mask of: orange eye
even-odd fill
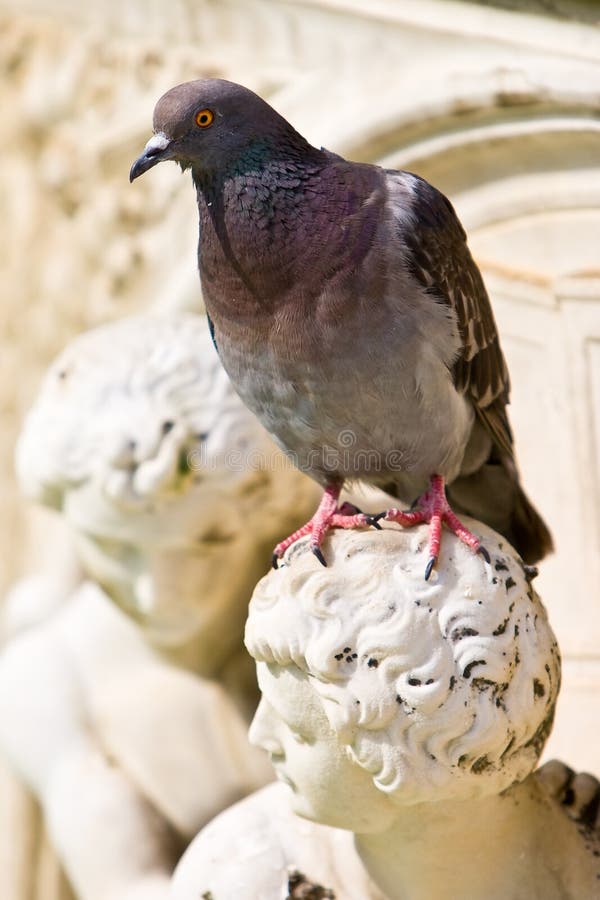
[[[202,128],[207,127],[211,125],[214,119],[214,114],[210,109],[206,108],[197,112],[195,116],[195,121],[198,126]]]

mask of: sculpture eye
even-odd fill
[[[214,114],[209,108],[204,108],[197,112],[195,116],[195,121],[198,126],[202,128],[205,128],[211,125],[214,119]]]

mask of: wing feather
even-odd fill
[[[408,265],[411,273],[436,300],[449,306],[455,314],[461,340],[461,349],[452,367],[452,377],[457,390],[469,396],[480,419],[500,448],[513,457],[513,439],[506,411],[510,390],[510,381],[489,299],[481,274],[469,251],[464,230],[449,200],[425,180],[409,173],[402,173],[403,177],[411,179],[413,201],[411,227],[402,224],[400,237],[406,248]]]

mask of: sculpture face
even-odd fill
[[[313,490],[299,486],[305,480],[290,466],[276,472],[283,459],[257,421],[241,403],[220,364],[204,317],[182,314],[128,318],[84,334],[70,344],[51,367],[21,435],[17,455],[19,477],[26,494],[60,511],[72,529],[85,571],[162,647],[205,641],[210,656],[221,652],[226,643],[237,648],[248,596],[265,569],[274,543],[290,522],[293,529],[312,505]]]
[[[251,726],[249,736],[252,743],[261,747],[269,753],[278,778],[290,787],[293,795],[292,808],[298,815],[335,827],[347,829],[357,833],[369,833],[386,829],[398,813],[387,796],[377,790],[369,773],[351,760],[346,748],[331,727],[323,709],[322,702],[312,686],[310,677],[293,666],[280,667],[275,664],[258,663],[257,672],[262,698]]]
[[[150,508],[120,510],[106,499],[101,482],[91,481],[81,489],[71,490],[65,500],[64,513],[72,527],[80,556],[88,574],[100,583],[121,608],[143,625],[150,635],[163,644],[178,644],[210,626],[221,616],[231,594],[234,581],[228,561],[232,552],[239,556],[243,552],[239,545],[242,532],[237,523],[233,499],[224,491],[213,492],[204,484],[190,487],[185,493],[175,494]],[[211,587],[209,603],[206,588],[210,583]]]

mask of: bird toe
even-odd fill
[[[311,546],[311,551],[315,556],[322,566],[327,567],[327,563],[323,554],[319,546]]]
[[[431,556],[428,561],[425,571],[425,580],[428,581],[435,565],[437,561],[437,556]]]
[[[476,552],[483,557],[486,563],[491,564],[491,558],[489,553],[483,545],[479,545]]]

